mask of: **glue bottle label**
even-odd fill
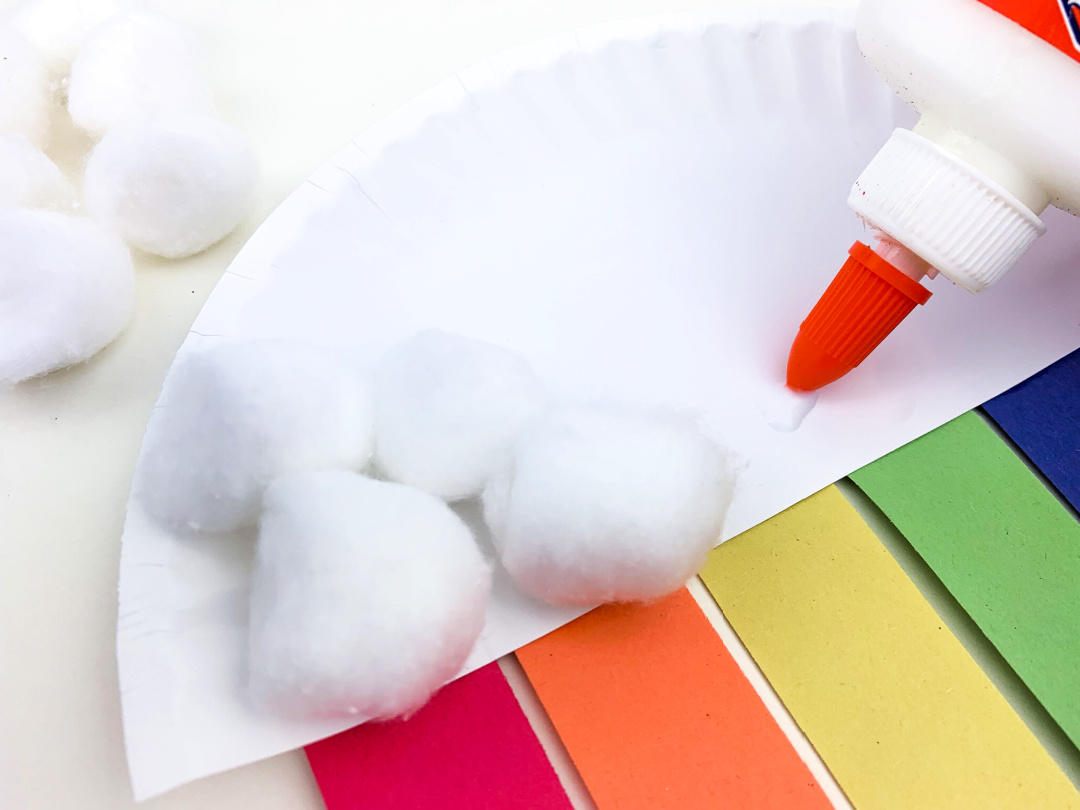
[[[985,5],[1007,17],[1080,62],[1080,0],[979,0]]]

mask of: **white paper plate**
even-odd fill
[[[181,353],[230,336],[296,336],[348,349],[371,363],[392,343],[424,327],[442,327],[522,352],[561,397],[608,397],[692,407],[746,463],[727,534],[739,532],[1009,387],[1080,345],[1080,276],[1072,273],[1080,227],[1065,215],[1048,217],[1051,232],[1001,285],[976,299],[936,281],[933,300],[899,329],[863,368],[827,391],[799,431],[779,433],[762,417],[780,395],[786,354],[799,324],[862,232],[844,201],[852,181],[896,125],[913,120],[864,64],[854,42],[850,12],[729,10],[639,20],[578,32],[488,60],[456,75],[362,134],[319,170],[272,215],[238,256],[199,317]],[[135,794],[142,799],[188,781],[306,744],[352,723],[284,724],[249,710],[243,694],[246,592],[251,537],[220,544],[178,539],[148,522],[131,502],[122,541],[118,648],[126,741]],[[525,599],[503,577],[470,670],[518,647],[577,615]],[[167,384],[158,408],[168,408]]]

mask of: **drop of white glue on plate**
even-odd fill
[[[785,386],[781,386],[775,395],[770,396],[759,403],[760,412],[768,425],[775,430],[782,432],[792,432],[798,429],[816,404],[818,399],[818,392],[803,392],[795,391]]]

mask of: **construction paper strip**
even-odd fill
[[[1074,743],[1080,745],[1080,525],[977,413],[968,413],[855,473],[852,478],[900,530]]]
[[[732,808],[823,810],[831,805],[689,593],[684,589],[652,605],[610,605],[598,609],[519,650],[516,654],[600,810],[648,808],[652,810],[723,807]]]
[[[444,687],[428,704],[408,720],[364,724],[304,748],[328,810],[414,810],[418,808],[459,809],[526,807],[538,810],[572,810],[572,806],[498,665],[494,662]]]
[[[837,488],[831,486],[713,551],[701,576],[746,647],[854,805],[861,810],[927,807],[1080,807],[1080,795]]]
[[[1080,352],[1074,352],[1003,394],[985,403],[985,410],[1075,508],[1080,508]]]

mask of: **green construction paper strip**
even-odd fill
[[[898,528],[1076,746],[1080,744],[1080,525],[978,413],[971,412],[854,473],[851,477]]]

